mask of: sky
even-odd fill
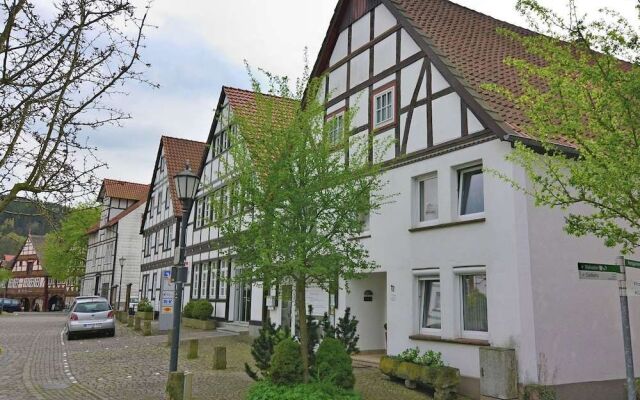
[[[294,78],[300,76],[304,65],[304,48],[308,48],[309,62],[312,66],[324,37],[337,0],[191,0],[187,1],[155,0],[149,12],[149,22],[156,27],[147,31],[146,46],[142,53],[143,60],[152,65],[147,71],[147,78],[160,85],[157,89],[138,84],[127,85],[128,94],[114,99],[121,108],[131,114],[132,118],[124,122],[121,127],[107,126],[88,132],[90,143],[98,148],[97,157],[109,166],[98,171],[100,177],[144,183],[150,183],[160,138],[163,135],[206,141],[222,85],[249,89],[250,85],[244,65],[244,59],[254,68],[260,67],[278,75],[286,75]],[[526,27],[526,21],[514,8],[515,0],[455,0],[455,2],[502,20]],[[632,17],[635,0],[610,0],[606,5]],[[578,7],[585,12],[595,12],[603,3],[591,0],[577,0]],[[543,4],[553,6],[565,2],[542,0]],[[146,0],[133,0],[143,6]]]

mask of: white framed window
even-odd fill
[[[161,208],[163,201],[163,191],[160,191],[158,195],[157,209],[156,214],[160,214],[162,208]]]
[[[200,297],[203,298],[207,298],[207,287],[208,281],[209,283],[208,276],[209,268],[208,263],[205,263],[201,265],[202,273],[201,282]]]
[[[434,276],[419,279],[419,328],[421,334],[439,334],[441,330],[442,326],[441,293],[441,288],[440,281],[438,276]]]
[[[153,208],[154,210],[155,199],[152,195],[150,202],[149,213],[149,218],[152,219],[154,215]]]
[[[147,298],[147,292],[149,275],[148,274],[144,274],[142,278],[142,283],[141,294],[142,298]]]
[[[226,299],[227,295],[227,283],[226,279],[228,275],[228,267],[229,261],[224,259],[220,261],[220,266],[219,287],[219,291],[218,298],[222,299]]]
[[[152,282],[150,298],[152,300],[156,299],[155,298],[156,287],[157,277],[157,272],[154,272],[152,276]]]
[[[328,120],[329,126],[329,132],[328,137],[330,145],[335,145],[339,144],[342,140],[342,136],[344,131],[344,111],[333,116]]]
[[[218,275],[218,261],[215,261],[211,262],[210,272],[209,293],[209,298],[215,299],[216,297],[217,273]]]
[[[167,185],[165,192],[165,197],[164,201],[165,205],[165,209],[168,209],[169,207],[170,194],[169,193],[169,188]]]
[[[483,265],[474,267],[457,267],[453,269],[456,276],[455,287],[459,313],[458,319],[459,323],[459,333],[461,337],[473,339],[488,339],[488,314],[487,291],[487,280],[486,269]]]
[[[417,204],[418,222],[426,222],[438,220],[438,178],[437,173],[432,173],[416,179],[417,185]]]
[[[196,299],[199,298],[200,276],[200,265],[198,264],[193,266],[193,270],[192,289],[192,298]]]
[[[211,224],[212,219],[211,218],[211,199],[207,196],[206,196],[202,198],[203,203],[204,201],[203,219],[202,223],[203,225],[207,225]]]
[[[467,216],[476,214],[480,214],[484,212],[484,187],[482,165],[462,169],[458,171],[458,208],[460,216]]]
[[[376,128],[390,124],[395,123],[395,86],[390,86],[373,93],[373,122],[374,128]]]

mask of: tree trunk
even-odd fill
[[[308,383],[309,379],[309,363],[308,350],[309,334],[306,321],[306,289],[304,276],[296,280],[296,311],[298,318],[298,323],[300,331],[300,345],[303,368],[303,379],[304,383]]]

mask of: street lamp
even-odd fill
[[[187,159],[184,170],[174,176],[174,181],[178,198],[180,199],[182,207],[181,227],[179,240],[180,244],[176,265],[172,270],[172,274],[176,287],[174,298],[173,319],[173,328],[169,371],[173,372],[177,371],[180,329],[183,285],[187,276],[185,264],[186,234],[188,219],[192,204],[195,199],[200,179],[196,174],[192,172]]]
[[[122,283],[123,269],[126,259],[125,257],[121,257],[119,260],[120,266],[120,280],[118,290],[118,305],[117,309],[120,310],[121,294]]]

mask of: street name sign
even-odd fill
[[[625,266],[627,267],[636,268],[640,269],[640,261],[625,259]]]
[[[618,265],[606,264],[584,263],[578,263],[579,277],[580,279],[601,280],[619,280],[620,268]]]

